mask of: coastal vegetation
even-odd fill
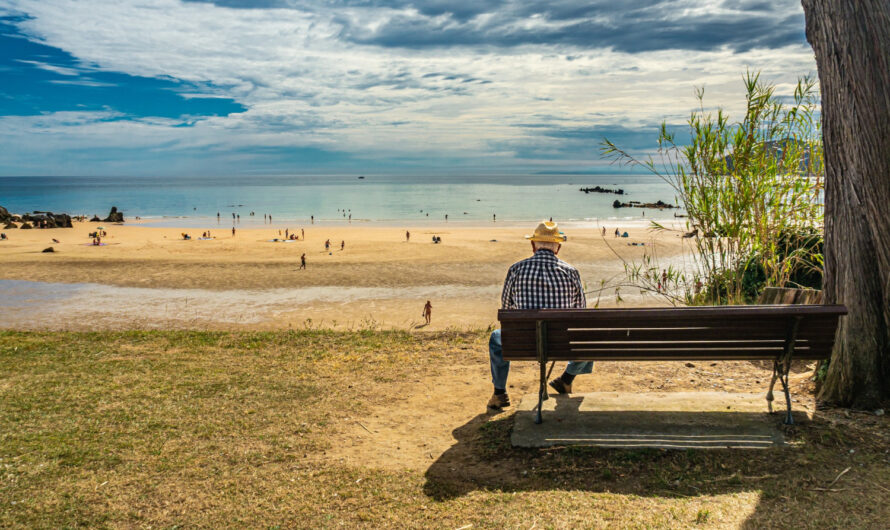
[[[417,334],[404,332],[303,330],[274,332],[0,332],[0,528],[216,527],[299,528],[365,527],[518,528],[634,526],[650,528],[709,527],[879,527],[890,518],[886,501],[890,470],[886,463],[888,417],[819,409],[804,429],[787,433],[795,449],[771,451],[710,450],[706,451],[623,450],[575,447],[520,449],[509,445],[513,414],[486,415],[481,394],[478,415],[469,422],[444,420],[440,430],[405,426],[416,435],[395,437],[391,453],[378,449],[391,463],[413,448],[408,438],[426,444],[442,430],[446,451],[420,452],[416,467],[374,466],[370,449],[386,443],[374,422],[377,415],[412,414],[416,419],[437,412],[424,407],[405,410],[414,394],[443,398],[441,383],[452,375],[462,389],[467,383],[455,367],[479,368],[478,355],[487,345],[487,332]],[[355,428],[366,450],[346,459],[343,431]],[[721,368],[709,366],[708,388]],[[605,362],[597,372],[612,370]],[[445,401],[460,401],[451,393]]]
[[[626,265],[630,284],[661,295],[673,303],[698,304],[746,303],[753,301],[764,286],[820,287],[822,272],[823,194],[824,176],[817,82],[810,78],[800,79],[791,98],[778,95],[775,86],[761,80],[759,74],[749,73],[745,76],[746,106],[744,117],[734,122],[723,110],[709,111],[704,102],[704,90],[697,90],[698,108],[688,117],[689,141],[683,144],[664,122],[657,140],[657,157],[640,160],[605,138],[602,146],[603,154],[620,163],[644,168],[670,184],[687,215],[687,237],[692,243],[693,264],[689,267],[662,267],[655,255],[649,254],[640,262]],[[665,226],[653,221],[652,227],[663,231]]]

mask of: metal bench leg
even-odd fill
[[[794,425],[792,414],[791,400],[790,396],[788,375],[790,370],[790,358],[784,364],[782,372],[779,377],[782,384],[786,400],[787,414],[784,423],[786,425]]]
[[[546,362],[540,362],[540,375],[539,398],[535,422],[537,424],[542,424],[542,411],[543,401],[549,398],[546,388]]]
[[[766,399],[768,404],[768,411],[771,415],[773,412],[773,405],[774,397],[773,392],[775,384],[778,378],[779,368],[779,362],[777,359],[774,363],[774,367],[772,376],[768,391],[766,395]]]
[[[548,361],[547,342],[547,323],[544,321],[536,321],[536,354],[540,367],[540,375],[539,398],[535,423],[542,424],[542,413],[543,401],[549,398],[546,388],[547,378],[546,365]]]
[[[785,425],[794,425],[793,420],[789,387],[789,374],[795,347],[796,337],[802,317],[797,316],[792,319],[788,322],[783,355],[776,358],[774,362],[774,369],[769,391],[766,398],[769,405],[770,412],[772,412],[773,388],[777,377],[782,385],[786,401],[786,417],[784,421]]]

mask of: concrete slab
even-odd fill
[[[621,448],[708,449],[727,448],[770,448],[784,445],[784,438],[780,427],[784,414],[768,415],[764,395],[717,392],[650,392],[632,393],[599,392],[590,394],[552,395],[543,405],[543,424],[534,424],[537,395],[524,395],[515,415],[512,444],[519,447],[544,447],[568,445],[582,445]],[[784,402],[774,402],[775,410],[784,412]]]

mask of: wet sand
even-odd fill
[[[0,283],[0,293],[7,293],[1,326],[21,328],[81,328],[180,327],[210,329],[277,329],[300,326],[417,328],[422,322],[421,309],[428,298],[433,304],[433,320],[428,329],[484,328],[495,323],[501,285],[509,265],[530,255],[530,244],[522,237],[535,227],[484,225],[395,227],[362,225],[306,226],[306,239],[295,242],[270,242],[278,236],[278,227],[238,229],[233,238],[229,225],[185,229],[77,222],[73,229],[5,230],[11,240],[0,242],[0,280],[25,280],[41,284]],[[579,268],[592,307],[601,285],[615,285],[624,277],[624,260],[640,260],[645,253],[658,255],[663,264],[682,262],[686,250],[679,231],[654,232],[640,224],[619,227],[629,232],[630,238],[614,238],[609,225],[604,239],[598,226],[565,226],[569,238],[559,256]],[[622,289],[623,305],[662,305],[657,298]],[[100,225],[106,228],[105,246],[91,247],[88,233]],[[615,306],[614,289],[608,289],[600,300],[600,306]],[[307,270],[299,270],[300,255],[306,253]],[[207,228],[215,239],[197,240]],[[433,234],[442,237],[442,244],[432,244]],[[333,243],[329,253],[323,246],[327,238]],[[81,284],[68,290],[55,284]],[[180,233],[188,232],[194,239],[183,240]],[[411,241],[405,241],[405,230],[411,231]],[[55,253],[40,252],[53,245]]]

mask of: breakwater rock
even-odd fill
[[[598,186],[581,188],[578,190],[585,193],[585,194],[593,192],[594,193],[610,193],[620,195],[624,194],[624,189],[615,189],[603,188],[597,185]]]
[[[616,199],[613,203],[613,208],[632,208],[634,207],[638,208],[659,209],[669,209],[680,208],[679,206],[673,205],[659,200],[654,203],[642,203],[638,201],[631,201],[624,203]]]

